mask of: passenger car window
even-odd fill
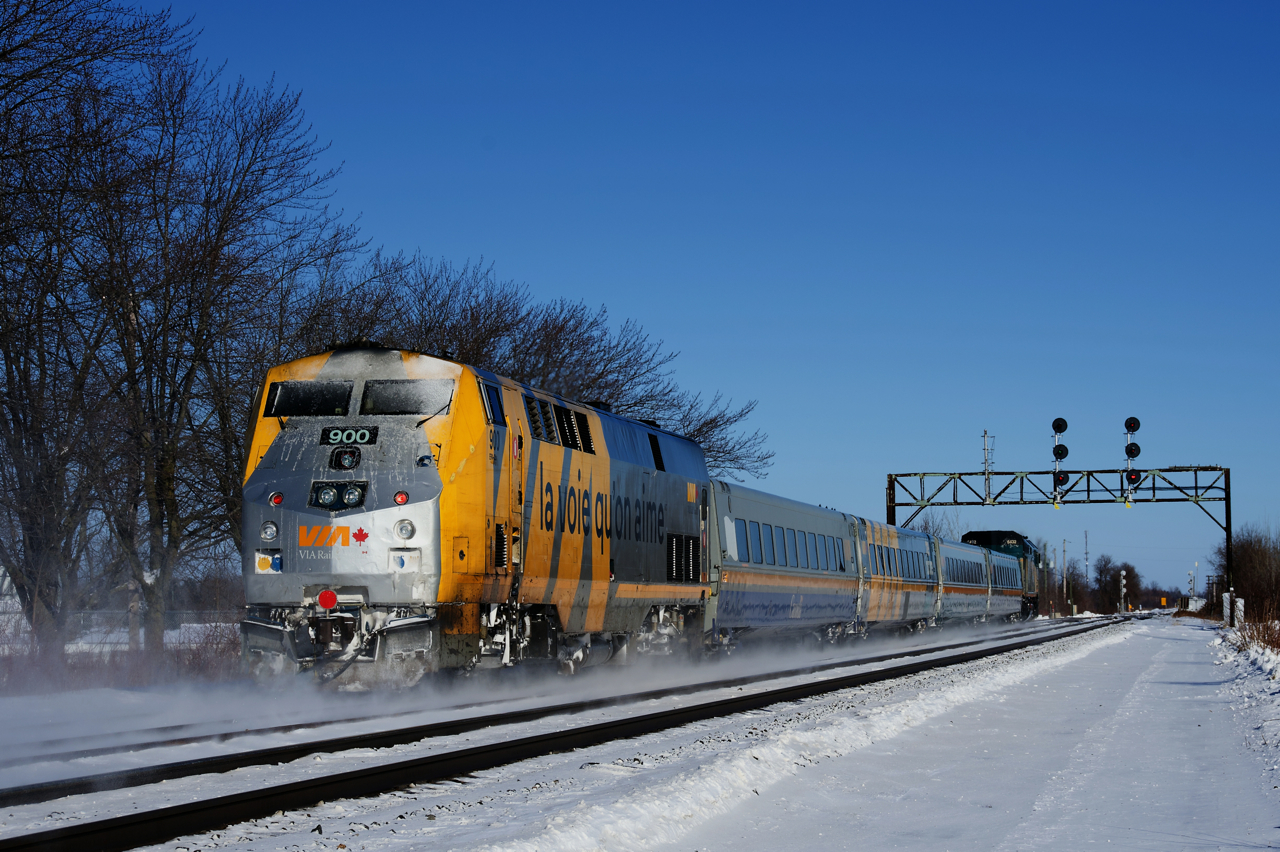
[[[771,525],[767,524],[762,524],[762,538],[764,559],[766,564],[772,565],[776,564],[775,559],[773,529]]]
[[[784,528],[775,526],[774,532],[778,564],[784,566],[788,566],[785,532]]]
[[[818,569],[823,571],[828,570],[827,557],[827,540],[825,535],[818,535],[816,552],[818,557],[817,562]]]
[[[820,560],[821,558],[818,551],[816,537],[814,533],[811,532],[807,534],[810,556],[811,554],[811,569],[819,570],[821,566]]]
[[[801,530],[797,532],[797,540],[799,560],[798,565],[802,568],[809,568],[809,555],[806,540],[806,536],[805,531]]]
[[[738,561],[744,563],[749,562],[749,551],[747,522],[743,519],[735,519],[734,523],[736,535],[737,555]]]
[[[786,543],[789,561],[790,565],[796,567],[802,567],[798,560],[797,551],[796,534],[794,529],[786,528]]]
[[[751,555],[751,562],[758,564],[763,564],[763,557],[761,543],[761,534],[759,522],[754,521],[749,521],[750,531]]]

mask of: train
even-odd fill
[[[244,666],[257,677],[300,671],[339,685],[412,685],[427,675],[544,661],[568,673],[604,663],[625,663],[639,655],[705,656],[726,653],[753,636],[838,642],[879,630],[909,630],[959,620],[1015,619],[1033,613],[1039,550],[1022,536],[1002,533],[957,542],[771,494],[710,476],[701,445],[652,423],[614,414],[606,404],[571,400],[451,359],[363,342],[271,367],[255,396],[243,485],[242,550],[247,609],[241,628]]]

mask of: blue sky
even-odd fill
[[[1140,465],[1217,464],[1232,466],[1236,522],[1280,522],[1271,486],[1277,472],[1277,281],[1280,270],[1280,5],[1260,3],[1040,4],[403,4],[174,2],[176,17],[195,16],[201,52],[234,76],[296,88],[333,165],[343,164],[334,197],[375,245],[454,260],[492,260],[499,276],[525,282],[537,296],[578,298],[634,319],[680,354],[677,373],[684,386],[760,402],[751,424],[768,432],[777,461],[761,488],[883,520],[886,473],[980,469],[982,430],[995,434],[997,469],[1049,468],[1052,418],[1069,419],[1070,468],[1122,467],[1124,417],[1142,418]],[[1014,528],[1083,550],[1131,560],[1146,578],[1176,584],[1218,543],[1218,529],[1193,506],[967,509],[967,528]]]

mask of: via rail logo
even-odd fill
[[[359,527],[353,535],[350,531],[349,526],[310,526],[300,525],[298,533],[298,543],[300,547],[304,547],[349,546],[353,537],[357,543],[363,543],[368,537],[368,533]]]

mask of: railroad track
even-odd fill
[[[941,645],[928,645],[872,656],[827,661],[786,669],[536,707],[411,726],[390,730],[313,740],[284,746],[161,764],[0,789],[0,808],[42,802],[79,794],[107,791],[205,774],[225,772],[250,766],[283,763],[316,754],[359,749],[387,748],[436,737],[453,735],[498,726],[634,703],[847,668],[873,665],[893,660],[937,654],[1032,634],[1041,635],[1057,626],[1037,627]],[[150,749],[204,742],[222,742],[239,737],[280,733],[346,723],[395,718],[424,711],[404,711],[390,714],[355,716],[328,721],[276,726],[40,755],[42,761],[69,760],[113,754],[135,753]],[[510,702],[472,702],[438,709],[445,711],[467,710]],[[13,758],[12,763],[30,763],[31,757]]]
[[[2,838],[0,852],[23,850],[122,850],[205,832],[286,810],[309,807],[323,801],[373,795],[410,784],[436,782],[524,760],[646,734],[712,718],[758,709],[772,704],[803,699],[846,688],[895,679],[933,669],[960,664],[1085,633],[1117,622],[1110,619],[993,646],[957,652],[939,659],[920,660],[801,683],[542,734],[379,764],[254,790]],[[372,739],[382,737],[384,747],[449,733],[646,699],[634,695],[618,699],[602,699],[500,715],[306,744],[293,758],[280,756],[286,750],[272,749],[273,758],[262,760],[263,752],[186,763],[194,770],[183,774],[214,772],[267,762],[275,763],[322,751],[374,747]],[[791,670],[790,674],[770,673],[768,679],[825,671],[838,667],[863,666],[906,656],[923,656],[955,648],[919,648],[882,658],[824,664]],[[706,684],[640,693],[650,698],[713,688]],[[134,781],[116,786],[134,786],[161,779],[134,773],[113,773],[120,778],[133,774]],[[760,681],[760,675],[717,682],[716,688]],[[173,771],[182,763],[137,772]],[[25,801],[44,801],[54,796],[40,795]],[[956,644],[963,646],[982,644],[990,639]],[[446,731],[437,726],[466,725]],[[52,785],[35,785],[52,794]],[[29,787],[5,791],[14,794]],[[92,779],[76,779],[63,785]]]

